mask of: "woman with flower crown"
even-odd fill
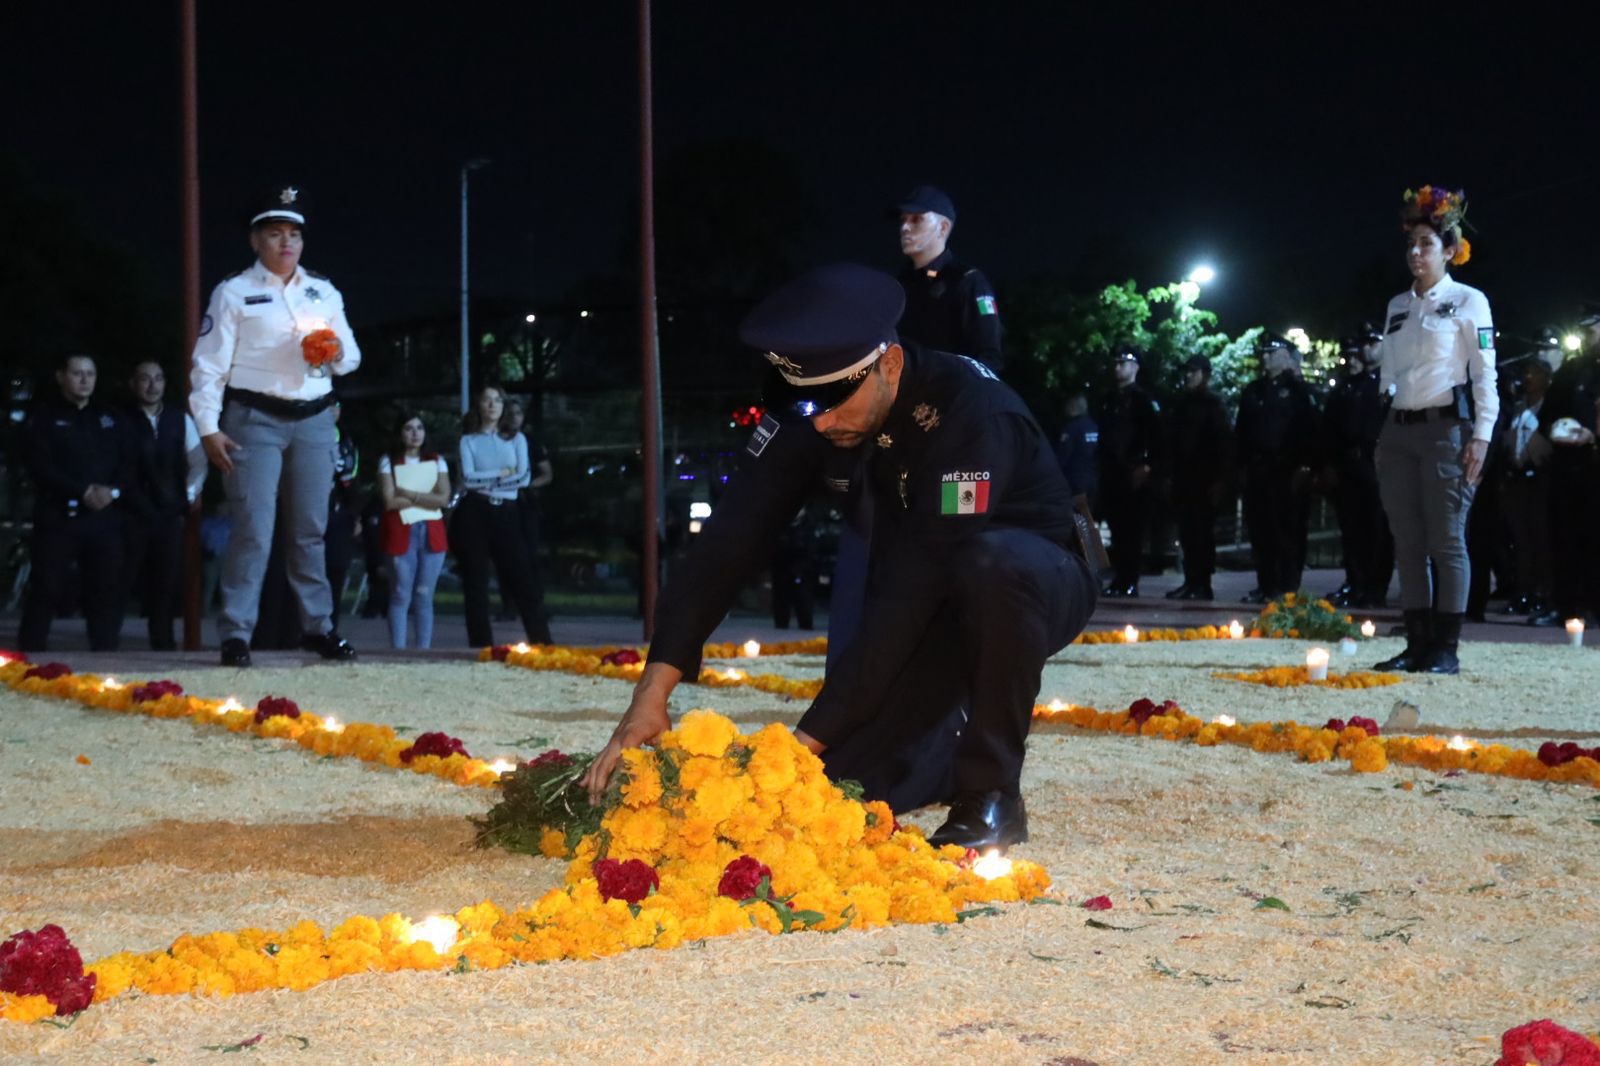
[[[1405,193],[1401,222],[1412,286],[1389,302],[1385,321],[1380,382],[1393,401],[1378,443],[1377,462],[1381,496],[1394,539],[1406,633],[1406,649],[1376,669],[1454,674],[1459,672],[1457,650],[1470,577],[1465,535],[1466,521],[1498,415],[1494,329],[1488,301],[1481,291],[1453,280],[1447,268],[1468,263],[1472,248],[1461,232],[1466,206],[1464,193],[1427,186]]]

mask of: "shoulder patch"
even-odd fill
[[[940,514],[944,516],[986,514],[988,510],[991,476],[989,471],[955,471],[944,473],[941,478]]]
[[[203,337],[209,334],[214,327],[213,317],[208,314],[204,314],[200,321],[197,336]]]
[[[967,363],[981,376],[993,380],[999,380],[997,376],[988,366],[970,356],[962,355],[957,356]]]
[[[1495,348],[1495,332],[1493,327],[1479,327],[1477,330],[1478,346],[1480,350],[1491,350]]]
[[[780,428],[780,424],[770,412],[765,413],[753,433],[746,450],[754,456],[759,457]]]
[[[326,281],[331,280],[325,275],[320,273],[306,268],[302,268],[303,272],[309,277],[320,280]]]
[[[995,298],[991,295],[984,294],[977,297],[976,301],[978,312],[981,316],[988,316],[997,314],[996,303]]]

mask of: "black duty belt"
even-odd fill
[[[298,421],[314,416],[331,407],[336,399],[332,391],[314,400],[296,400],[273,396],[255,391],[227,387],[224,393],[224,403],[235,403],[281,418]]]
[[[1455,403],[1440,406],[1420,409],[1391,409],[1392,419],[1396,424],[1413,424],[1433,421],[1460,420],[1460,415]]]

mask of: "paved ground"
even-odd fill
[[[1209,603],[1167,601],[1163,595],[1182,581],[1175,572],[1142,580],[1141,597],[1133,600],[1102,600],[1091,622],[1091,627],[1152,626],[1190,626],[1246,619],[1257,610],[1238,601],[1253,586],[1253,575],[1246,572],[1218,572],[1212,585],[1218,599]],[[89,653],[82,619],[62,619],[52,630],[52,651],[68,654],[75,669],[155,673],[165,664],[215,662],[216,637],[210,620],[205,621],[202,652],[156,653],[147,647],[141,619],[129,619],[124,626],[124,648],[116,653]],[[414,661],[468,656],[464,621],[458,614],[437,617],[434,649],[397,652],[389,648],[386,625],[382,619],[350,619],[343,629],[367,661]],[[615,615],[557,616],[552,623],[553,636],[560,643],[578,645],[642,643],[642,626],[638,619]],[[1465,626],[1465,641],[1561,643],[1568,639],[1561,629],[1537,629],[1526,626],[1521,618],[1493,614],[1502,605],[1495,602],[1486,623]],[[799,639],[812,634],[797,629],[777,630],[768,618],[743,613],[729,617],[713,635],[717,641],[770,641]],[[1319,594],[1337,587],[1343,575],[1337,570],[1308,571],[1304,587]],[[260,652],[255,661],[264,665],[286,665],[311,658],[296,652]],[[1360,613],[1377,621],[1381,632],[1400,621],[1398,608]],[[0,647],[15,647],[16,617],[0,618]],[[496,622],[495,638],[508,642],[521,638],[516,623]],[[826,615],[819,616],[816,636],[825,632]]]

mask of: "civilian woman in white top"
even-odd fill
[[[451,486],[446,460],[433,451],[425,451],[426,431],[420,415],[409,412],[400,418],[391,441],[391,448],[378,462],[378,484],[384,510],[379,529],[380,543],[390,562],[390,592],[387,618],[393,648],[407,647],[408,619],[414,619],[417,648],[431,648],[434,594],[447,549],[443,510],[450,500]]]
[[[1406,648],[1377,669],[1454,674],[1459,672],[1457,651],[1470,577],[1465,535],[1467,516],[1481,475],[1499,410],[1494,329],[1489,304],[1482,292],[1453,280],[1446,266],[1466,264],[1472,251],[1461,231],[1466,205],[1464,193],[1427,186],[1405,195],[1402,225],[1412,286],[1388,303],[1381,359],[1381,387],[1394,398],[1381,434],[1376,457],[1382,500],[1394,539],[1407,639]],[[1437,577],[1437,589],[1430,580],[1430,560]]]
[[[503,392],[495,386],[485,386],[476,393],[460,444],[460,475],[465,494],[455,513],[450,533],[463,583],[469,644],[476,647],[493,646],[488,585],[491,560],[522,618],[527,642],[542,644],[552,642],[516,503],[519,491],[530,483],[531,473],[526,437],[520,433],[508,440],[497,432],[505,401]]]

